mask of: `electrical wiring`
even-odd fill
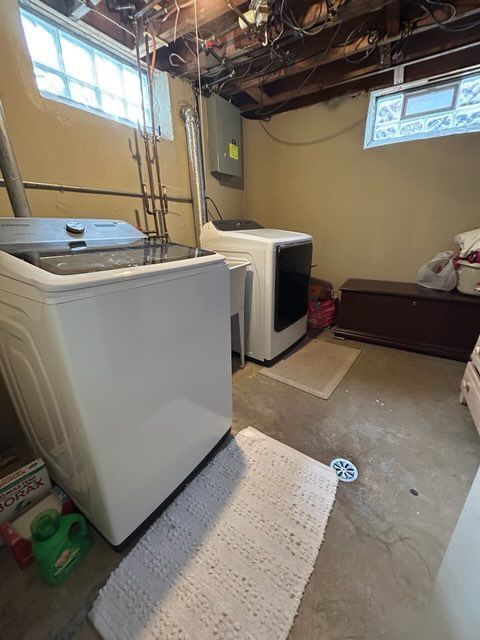
[[[415,25],[412,23],[406,23],[402,25],[400,38],[391,44],[390,54],[392,61],[397,61],[405,55],[406,49],[409,41],[415,30]]]
[[[187,39],[183,38],[183,41],[186,47],[191,54],[192,54],[193,58],[196,58],[197,54],[196,54],[195,50],[190,47],[189,42]]]
[[[256,63],[264,58],[268,57],[268,60],[266,64],[263,68],[256,68],[253,73],[250,79],[258,78],[262,77],[266,72],[274,66],[277,60],[273,58],[271,51],[262,50],[258,55],[252,55],[248,57],[248,60],[242,60],[234,69],[244,64],[248,61],[252,63],[252,67]],[[283,64],[279,64],[278,69],[282,68]]]
[[[276,136],[269,131],[262,121],[258,121],[261,126],[264,130],[266,134],[276,142],[285,145],[297,147],[309,146],[323,143],[332,140],[354,129],[359,126],[364,124],[364,118],[359,120],[338,131],[318,139],[298,142],[294,141],[289,141],[281,139]]]
[[[179,5],[177,0],[175,0],[176,13],[174,26],[173,41],[175,43],[177,39],[177,35],[178,23],[180,12],[180,5]]]
[[[179,67],[187,64],[187,61],[180,55],[174,52],[169,54],[169,60],[170,64],[174,67]],[[177,59],[179,60],[181,64],[174,63],[172,59]]]
[[[363,55],[363,58],[353,60],[351,56],[347,56],[346,51],[347,47],[351,47],[357,43],[356,47],[354,47],[354,55],[364,37],[363,30],[366,23],[362,22],[350,32],[345,41],[343,45],[343,57],[345,61],[353,64],[364,61],[369,55],[371,50],[367,50],[367,55]]]
[[[224,58],[224,42],[214,33],[206,34],[199,29],[197,0],[174,0],[176,5],[167,11],[170,16],[176,11],[176,23],[181,9],[194,4],[196,17],[196,31],[181,36],[197,64],[199,90],[213,91],[222,95],[230,84],[227,95],[231,93],[231,84],[246,78],[256,80],[262,87],[266,74],[313,58],[311,64],[316,63],[308,72],[303,73],[303,79],[284,101],[275,106],[257,105],[255,114],[259,117],[267,117],[281,110],[302,91],[332,49],[343,49],[343,58],[348,64],[359,65],[378,52],[387,35],[382,26],[362,24],[356,26],[342,43],[336,43],[340,26],[345,26],[345,21],[351,19],[350,8],[355,0],[317,0],[315,16],[299,13],[297,2],[289,0],[270,0],[268,23],[255,30],[255,25],[251,25],[252,34],[258,38],[260,28],[264,45],[268,45],[268,49],[259,54],[258,50]],[[397,62],[402,58],[418,23],[426,18],[444,31],[459,32],[480,27],[480,20],[467,22],[465,15],[464,24],[455,25],[451,22],[460,18],[453,3],[446,0],[404,0],[420,9],[409,12],[418,16],[401,22],[400,33],[396,39],[390,37],[390,60]],[[284,46],[303,37],[317,36],[324,31],[334,31],[331,39],[324,38],[323,50],[303,57],[301,48],[294,54]],[[200,53],[212,53],[210,69],[200,70]],[[178,54],[172,54],[169,59],[172,67],[188,66],[188,62]],[[379,10],[399,0],[385,0],[374,10]],[[234,10],[229,0],[225,0],[226,4]],[[307,18],[308,23],[300,24]],[[214,56],[219,64],[212,60]]]
[[[422,9],[424,13],[428,15],[436,24],[438,27],[447,32],[454,33],[458,33],[479,27],[480,27],[480,20],[475,21],[467,24],[454,26],[449,24],[457,14],[454,5],[446,2],[436,2],[433,0],[406,0],[409,2],[414,4]],[[442,7],[449,7],[452,13],[446,20],[440,20],[435,14],[435,10]]]
[[[262,44],[270,44],[269,50],[260,53],[256,52],[253,55],[254,60],[252,60],[252,55],[249,55],[249,62],[253,62],[262,58],[266,55],[277,57],[281,63],[281,66],[284,66],[288,56],[279,51],[276,45],[277,41],[281,38],[285,29],[285,25],[283,21],[283,11],[286,4],[286,0],[276,0],[277,3],[280,3],[280,12],[279,19],[282,24],[279,31],[272,40],[267,43],[263,40]],[[230,27],[219,34],[212,33],[213,38],[218,38],[231,32],[232,28]],[[242,54],[234,56],[230,59],[241,58],[246,57]],[[219,73],[223,73],[225,64],[220,67]],[[182,38],[191,38],[191,34],[187,34]],[[264,72],[256,70],[256,75],[260,75]],[[229,0],[225,0],[228,6],[230,6]],[[238,64],[244,64],[243,60]],[[210,70],[209,75],[213,75]]]
[[[445,8],[450,11],[450,14],[446,20],[447,21],[452,20],[456,15],[456,10],[455,6],[448,2],[443,2],[436,0],[424,0],[422,1],[434,8],[433,11],[437,8],[442,10]]]
[[[259,84],[263,84],[263,77],[270,68],[272,73],[278,69],[285,68],[285,63],[280,63],[277,67],[272,69],[275,63],[270,53],[271,59],[263,69],[254,69],[253,73],[250,79],[252,80],[257,79],[261,79]],[[302,62],[318,56],[318,51],[310,55],[290,61],[287,67],[294,63]],[[334,49],[345,47],[347,44],[351,44],[354,40],[352,38],[352,42],[346,41],[344,43],[332,44],[331,48]],[[266,52],[256,57],[253,62],[260,59],[266,55]],[[374,50],[373,46],[368,53],[371,54]],[[357,39],[360,40],[363,36],[359,34]],[[388,0],[385,4],[389,4],[393,0]],[[237,78],[233,77],[228,81],[233,81]],[[356,61],[352,61],[354,64]]]
[[[215,202],[211,197],[207,196],[204,199],[211,202],[215,208],[217,214],[219,219],[223,219],[218,207]]]
[[[200,52],[200,48],[197,44],[201,45],[202,51],[205,51],[205,45],[207,41],[207,37],[202,37],[202,30],[198,29],[198,32],[190,34],[188,33],[183,35],[182,38],[183,42],[194,58],[198,58]],[[223,63],[218,70],[211,71],[207,71],[207,74],[213,76],[223,74],[225,66]],[[216,36],[214,32],[208,29],[203,29],[204,33],[206,31],[210,36],[210,40],[216,39]],[[189,43],[195,43],[195,51],[190,47]]]
[[[307,75],[300,85],[294,90],[288,98],[279,105],[268,111],[263,111],[263,104],[261,109],[256,111],[256,115],[263,116],[268,116],[274,114],[288,104],[303,88],[308,82],[320,65],[323,60],[330,51],[332,49],[333,43],[341,27],[341,23],[340,22],[334,32],[334,33],[327,46],[321,54],[319,59],[316,64]]]
[[[386,34],[377,27],[375,25],[368,28],[366,34],[362,32],[366,23],[363,22],[351,31],[343,45],[343,59],[350,64],[358,64],[364,62],[377,48],[380,42],[384,39]],[[356,43],[357,45],[354,49],[353,56],[357,55],[355,50],[359,48],[366,36],[367,42],[371,46],[364,51],[360,57],[353,57],[346,54],[346,49]],[[355,37],[351,38],[354,33]]]
[[[254,64],[263,58],[268,56],[269,59],[264,67],[256,69],[253,77],[260,77],[270,69],[271,69],[275,62],[272,58],[271,52],[267,52],[263,51],[261,54],[253,58],[250,56],[248,60],[243,60],[230,69],[236,74],[238,68],[242,67],[244,64],[248,64],[248,68],[247,72],[243,73],[239,76],[235,75],[212,82],[208,79],[202,84],[210,88],[223,82],[225,83],[241,79],[249,74]],[[216,74],[220,73],[224,71],[224,66],[222,66]],[[207,75],[210,76],[215,75],[210,70]],[[215,92],[218,92],[218,88],[214,88]]]
[[[173,7],[169,10],[160,18],[157,19],[164,23],[173,13],[177,12],[177,14],[181,11],[179,10],[189,7],[193,5],[193,0],[191,0],[180,5],[178,4],[178,0],[175,0],[175,6]]]
[[[92,12],[96,14],[102,18],[106,21],[123,31],[134,38],[135,38],[135,33],[125,27],[97,9],[95,7],[89,0],[80,0],[80,2]]]
[[[199,29],[198,38],[199,36],[200,43],[204,44],[206,42],[207,38],[207,37],[202,36],[202,32],[205,32],[209,34],[211,40],[215,40],[217,36],[216,35],[212,30],[203,28],[204,29]],[[197,37],[195,33],[187,33],[183,36],[183,39],[187,39],[192,42],[196,41]]]
[[[273,39],[271,44],[274,45],[282,36],[284,32],[285,28],[285,22],[283,14],[286,0],[281,0],[280,8],[279,13],[279,18],[281,23],[281,27],[277,36]]]
[[[319,4],[318,12],[316,17],[310,24],[301,26],[296,19],[291,8],[288,6],[288,13],[284,18],[285,23],[296,32],[304,36],[315,36],[322,32],[330,18],[330,5],[328,0],[322,0]],[[322,21],[321,17],[326,5],[326,17]]]
[[[248,65],[247,69],[244,73],[240,75],[236,75],[231,78],[228,78],[221,83],[219,87],[216,88],[216,92],[220,95],[225,86],[225,85],[234,80],[238,81],[239,80],[247,76],[250,72],[253,63],[251,61]]]

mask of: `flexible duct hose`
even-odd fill
[[[200,232],[203,226],[207,221],[207,216],[205,194],[205,187],[200,130],[200,122],[197,110],[193,107],[189,105],[184,105],[181,110],[181,114],[185,124],[191,191],[194,215],[198,225],[197,242],[199,246],[199,240]]]

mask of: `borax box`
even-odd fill
[[[29,508],[39,501],[51,491],[51,484],[43,459],[39,458],[38,459],[0,479],[0,524],[6,521],[12,521]]]

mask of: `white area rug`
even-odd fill
[[[109,640],[279,640],[287,638],[319,550],[336,493],[337,477],[330,468],[249,427],[237,435],[184,490],[154,524],[111,576],[99,595],[90,614],[90,619],[103,637]]]
[[[327,400],[341,381],[360,354],[360,350],[334,344],[321,340],[314,339],[298,348],[286,357],[270,368],[259,369],[261,374],[294,387],[323,399]]]

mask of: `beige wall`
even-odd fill
[[[133,129],[98,116],[41,97],[36,88],[32,66],[23,35],[16,0],[0,0],[0,95],[7,117],[9,130],[23,178],[29,180],[138,191],[137,165],[130,155],[129,141],[133,142]],[[135,223],[135,208],[141,209],[141,202],[132,199],[50,192],[29,191],[29,196],[34,216],[94,217],[121,218]],[[171,195],[189,195],[190,192],[183,126],[178,115],[180,103],[191,102],[190,86],[180,80],[170,80],[172,109],[174,116],[174,142],[162,141],[160,145],[163,179]],[[243,210],[243,191],[220,186],[209,174],[207,166],[208,193],[217,203],[225,217],[241,217]],[[193,221],[191,205],[172,204],[167,224],[173,241],[189,244],[194,242]],[[12,421],[10,405],[0,384],[0,423],[3,433]],[[11,215],[11,209],[4,189],[0,195],[0,215]]]
[[[279,144],[267,136],[257,121],[244,122],[246,169],[246,216],[258,219],[267,225],[310,233],[314,236],[314,276],[333,282],[338,288],[348,277],[413,281],[420,265],[436,253],[453,245],[452,238],[458,232],[480,226],[480,178],[479,174],[480,134],[471,134],[398,144],[363,151],[364,125],[368,101],[363,97],[324,105],[319,105],[275,116],[266,125],[277,137],[292,141],[304,141],[329,136],[348,127],[347,131],[320,144],[298,147]],[[351,128],[352,123],[359,122],[358,126]]]
[[[133,129],[90,113],[43,98],[39,94],[35,84],[32,67],[21,28],[17,0],[1,0],[0,5],[0,95],[6,112],[9,130],[23,177],[27,180],[53,182],[138,191],[137,167],[129,152],[129,141],[133,143]],[[134,222],[134,208],[141,208],[141,202],[123,198],[30,191],[29,195],[34,215],[49,216],[119,217]],[[183,126],[179,117],[179,104],[192,101],[190,86],[180,80],[170,80],[171,103],[174,116],[174,142],[162,140],[160,146],[163,179],[171,195],[188,195],[190,191]],[[214,198],[226,217],[239,217],[243,211],[243,191],[220,186],[210,175],[207,167],[209,195]],[[194,239],[191,205],[172,205],[168,223],[172,239],[178,242],[192,243]],[[6,196],[3,192],[0,198],[0,214],[12,215]]]

